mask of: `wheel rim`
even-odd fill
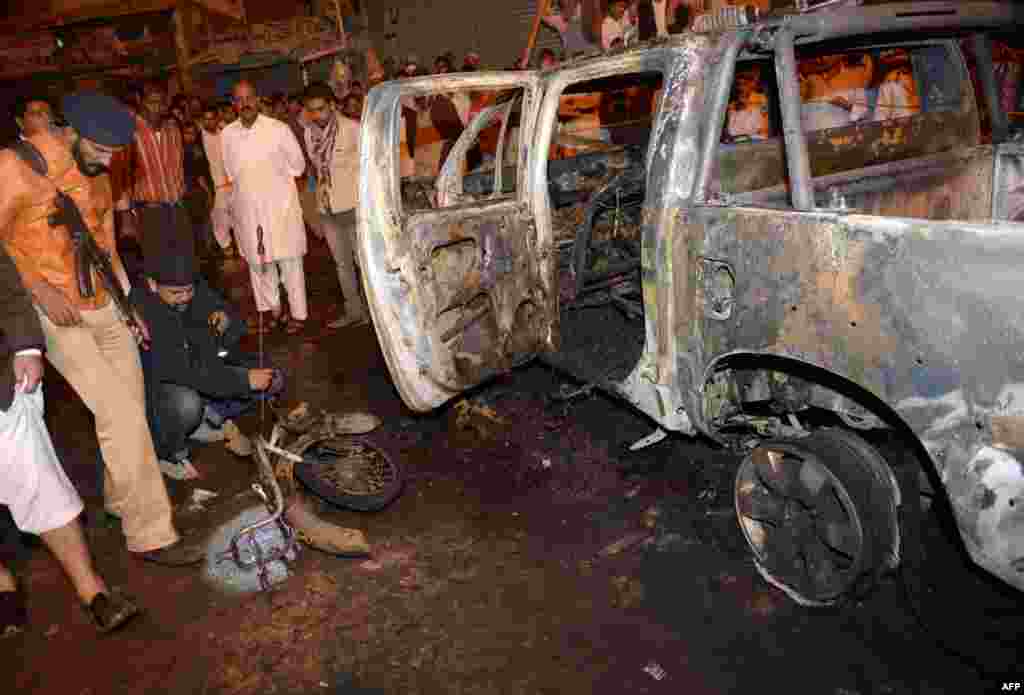
[[[324,442],[316,448],[315,455],[319,461],[310,472],[322,485],[343,494],[355,496],[369,496],[383,493],[395,483],[399,476],[397,468],[382,450],[364,443],[332,439]]]
[[[735,490],[735,505],[740,527],[755,556],[758,568],[768,581],[782,589],[801,604],[822,605],[832,602],[855,582],[860,572],[865,545],[862,521],[846,488],[813,451],[796,441],[759,446],[744,459],[737,474]]]

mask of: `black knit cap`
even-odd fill
[[[145,274],[158,284],[164,286],[181,287],[193,285],[196,271],[195,264],[194,244],[191,235],[176,235],[165,239],[165,243],[159,247],[150,244],[144,251],[144,264]]]

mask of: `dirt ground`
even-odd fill
[[[322,325],[336,312],[337,284],[325,245],[313,241],[307,262],[312,320],[305,336],[271,336],[266,345],[268,360],[289,372],[285,401],[336,411],[365,410],[382,417],[384,426],[367,437],[404,463],[408,475],[404,494],[385,511],[366,514],[319,508],[334,521],[364,530],[374,548],[371,559],[342,559],[303,549],[291,577],[270,594],[231,595],[204,580],[202,569],[172,570],[141,564],[127,556],[118,527],[102,514],[92,417],[56,374],[46,376],[48,419],[58,451],[87,502],[87,529],[99,566],[110,582],[138,596],[146,614],[120,633],[98,639],[53,560],[38,544],[29,543],[12,562],[28,595],[31,630],[0,642],[0,692],[111,695],[134,693],[345,693],[747,693],[780,692],[843,695],[996,692],[997,672],[1021,681],[1016,641],[1024,606],[1018,596],[970,568],[931,517],[919,549],[926,550],[921,583],[895,575],[864,600],[826,611],[800,608],[757,576],[736,523],[730,499],[736,458],[698,442],[675,438],[633,455],[626,446],[651,431],[651,424],[621,404],[598,396],[558,405],[548,398],[564,382],[543,365],[523,368],[468,396],[474,415],[463,417],[455,403],[423,417],[409,412],[396,396],[371,326],[328,332]],[[181,527],[198,538],[259,501],[249,489],[255,466],[212,444],[197,445],[195,461],[205,477],[196,484],[169,482]],[[236,263],[223,278],[230,294],[250,310],[246,271]],[[188,511],[186,503],[194,486],[219,494],[201,511]],[[240,422],[248,433],[260,428],[258,413]]]

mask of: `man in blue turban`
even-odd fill
[[[112,97],[93,92],[81,92],[65,96],[61,107],[69,129],[52,128],[25,138],[8,150],[0,151],[0,240],[13,260],[39,314],[45,340],[44,354],[92,411],[105,469],[104,492],[106,511],[120,518],[128,550],[138,559],[173,567],[201,562],[204,549],[183,543],[173,524],[172,510],[147,421],[144,382],[139,349],[148,342],[148,329],[129,304],[119,305],[115,299],[118,289],[129,295],[131,286],[114,242],[113,203],[109,176],[103,175],[115,152],[133,140],[134,116]],[[104,274],[83,250],[87,236],[109,260],[111,274]]]

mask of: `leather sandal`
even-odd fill
[[[285,332],[289,335],[295,335],[303,331],[305,326],[305,320],[289,319],[285,325]]]
[[[102,633],[107,633],[118,629],[139,614],[140,610],[133,598],[116,590],[109,593],[98,593],[85,608],[97,630]]]

